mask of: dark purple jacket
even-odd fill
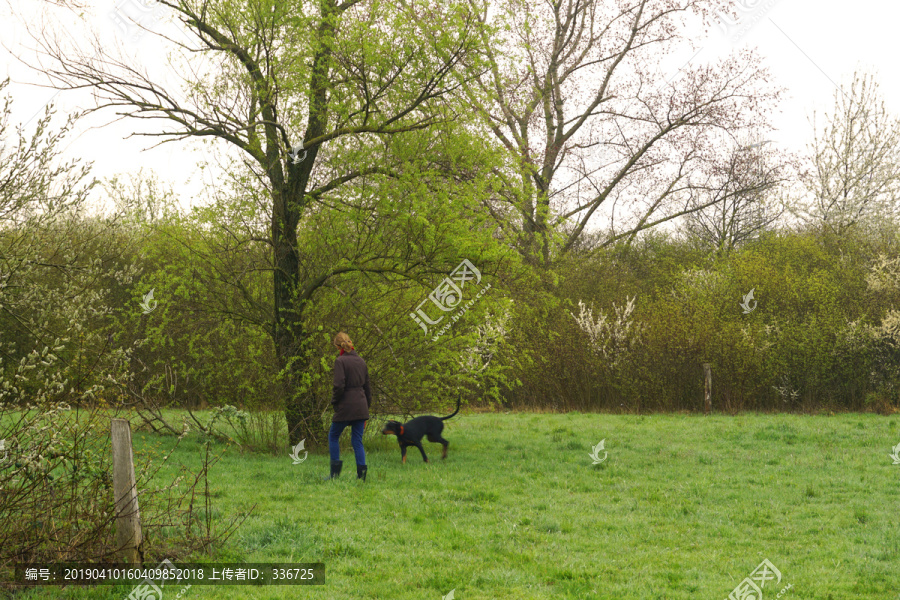
[[[335,410],[333,421],[344,421],[365,420],[369,419],[369,407],[371,403],[371,391],[367,365],[354,349],[342,354],[336,359],[333,372],[333,395],[332,404]]]

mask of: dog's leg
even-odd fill
[[[443,448],[442,455],[442,459],[445,459],[447,456],[447,451],[449,442],[445,439],[439,434],[433,434],[428,436],[429,441],[433,443],[438,443],[442,444]]]
[[[402,459],[402,464],[405,464],[406,462],[407,445],[406,445],[402,443],[400,444]]]
[[[429,462],[427,458],[426,454],[422,445],[419,441],[416,445],[422,455],[424,462],[428,463]]]

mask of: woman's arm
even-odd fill
[[[345,384],[345,374],[343,366],[340,360],[336,360],[333,372],[333,393],[332,404],[335,405],[343,399]]]

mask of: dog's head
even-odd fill
[[[396,421],[388,421],[382,431],[382,435],[395,435],[397,436],[402,435],[402,424]]]

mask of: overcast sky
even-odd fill
[[[813,111],[831,110],[836,85],[848,82],[855,68],[876,71],[888,109],[900,116],[900,70],[896,67],[900,48],[897,29],[900,3],[893,1],[859,0],[853,3],[835,0],[738,0],[743,9],[742,18],[726,32],[724,26],[696,36],[699,54],[685,47],[683,55],[668,56],[666,64],[681,65],[691,60],[704,62],[747,45],[756,46],[775,75],[775,82],[789,90],[774,120],[778,131],[771,137],[778,145],[801,152],[812,136],[808,119]],[[14,55],[32,59],[34,43],[22,26],[23,19],[40,32],[43,18],[63,16],[66,32],[88,39],[88,32],[97,34],[103,44],[119,43],[143,62],[152,71],[165,69],[165,48],[150,34],[139,35],[140,29],[127,30],[128,19],[140,18],[153,29],[179,36],[176,25],[166,22],[165,14],[146,9],[153,0],[81,0],[91,6],[81,18],[70,13],[43,10],[41,0],[0,0],[0,38],[0,77],[13,80],[7,90],[14,97],[12,123],[33,126],[44,105],[53,100],[61,114],[79,107],[92,106],[88,93],[75,91],[57,92],[27,84],[42,81],[40,74],[22,65]],[[174,143],[147,150],[156,140],[128,136],[136,125],[128,121],[100,127],[114,118],[111,112],[103,118],[94,117],[80,126],[77,134],[68,139],[65,152],[94,162],[93,176],[101,178],[150,168],[162,179],[170,182],[185,203],[203,188],[203,174],[197,165],[205,155],[201,144]]]

